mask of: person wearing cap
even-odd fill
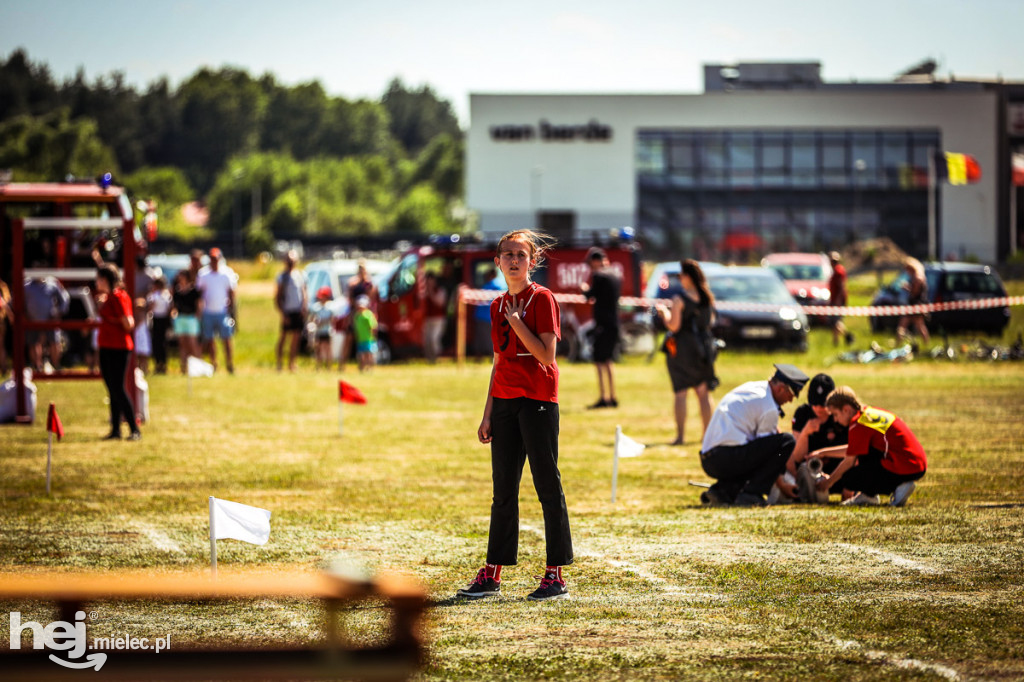
[[[848,428],[848,443],[817,451],[814,456],[843,455],[842,459],[832,474],[824,476],[818,483],[819,490],[839,486],[843,489],[844,505],[873,506],[880,504],[878,494],[889,494],[889,505],[903,506],[916,487],[916,482],[925,475],[927,468],[927,456],[920,442],[903,420],[891,412],[863,404],[850,386],[840,386],[830,393],[826,400],[826,408],[839,424]]]
[[[334,311],[330,305],[333,295],[330,286],[323,286],[317,291],[316,300],[310,308],[309,319],[315,330],[315,345],[316,369],[319,370],[322,364],[324,369],[329,369],[331,362],[331,332],[334,320]]]
[[[829,255],[832,272],[828,285],[830,296],[830,305],[835,306],[844,306],[848,305],[847,280],[847,274],[842,262],[841,255],[836,251],[832,251]],[[833,315],[831,321],[834,345],[838,346],[840,337],[844,337],[847,345],[852,345],[855,336],[845,328],[841,315]]]
[[[791,364],[775,364],[776,371],[770,380],[748,382],[734,389],[723,397],[713,414],[705,434],[700,455],[702,468],[711,477],[718,480],[700,496],[703,503],[714,505],[761,506],[765,504],[765,496],[784,467],[797,441],[791,433],[779,433],[778,420],[783,416],[782,406],[794,399],[808,380],[806,374]]]
[[[786,471],[777,478],[768,502],[783,502],[800,498],[798,482],[809,474],[808,467],[802,466],[815,451],[847,443],[847,428],[835,421],[825,406],[826,397],[835,389],[835,382],[829,374],[819,373],[812,378],[808,385],[807,402],[796,409],[792,421],[792,433],[797,441],[786,466]],[[831,473],[838,465],[840,457],[824,457],[822,461],[823,473]],[[805,490],[810,491],[812,486],[804,484]],[[840,489],[828,491],[838,493]]]
[[[225,358],[225,363],[229,373],[234,373],[232,341],[235,325],[230,313],[234,306],[236,279],[222,268],[221,260],[222,256],[220,249],[215,247],[210,250],[210,258],[209,269],[201,272],[196,282],[196,288],[200,294],[198,307],[201,341],[215,371],[217,367],[217,358],[215,338],[221,339]]]
[[[352,326],[355,339],[358,362],[360,371],[365,371],[372,368],[376,362],[376,354],[378,350],[377,337],[378,323],[376,317],[370,307],[371,302],[369,296],[364,294],[355,299],[355,309],[352,320]]]
[[[276,369],[280,372],[283,366],[284,345],[290,338],[288,367],[290,372],[295,372],[301,334],[304,328],[308,302],[305,279],[302,273],[295,269],[299,257],[295,250],[289,250],[283,257],[284,270],[277,276],[276,285],[275,305],[281,316],[280,334],[276,347]]]
[[[618,303],[622,287],[621,277],[612,268],[606,253],[602,248],[593,247],[587,252],[586,261],[591,271],[590,281],[581,284],[581,289],[588,300],[593,302],[592,356],[597,372],[599,384],[599,401],[587,407],[590,409],[619,407],[615,392],[612,366],[616,347],[620,337],[618,311]]]

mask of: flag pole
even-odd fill
[[[614,446],[613,469],[611,493],[611,503],[614,504],[616,500],[617,475],[618,471],[620,438],[622,433],[621,426],[617,424],[616,428]]]
[[[48,434],[48,448],[47,453],[46,476],[46,491],[48,495],[51,494],[51,461],[52,455],[53,433],[51,430]]]
[[[938,185],[936,174],[936,158],[937,150],[933,147],[929,147],[928,158],[928,255],[931,260],[935,260],[936,256],[937,230],[937,222],[936,209]]]
[[[343,436],[343,401],[339,400],[338,407],[339,436]]]
[[[217,564],[216,541],[214,511],[215,497],[209,496],[209,528],[210,536],[211,558],[211,575],[215,580],[217,576]]]

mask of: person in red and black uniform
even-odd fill
[[[775,482],[779,494],[770,496],[776,502],[799,499],[800,465],[820,450],[846,444],[848,439],[848,429],[833,418],[825,406],[826,399],[836,387],[831,376],[820,372],[809,381],[807,402],[796,409],[792,421],[792,433],[797,440],[786,466],[786,470]],[[823,472],[831,474],[837,467],[843,455],[822,458]],[[839,494],[842,487],[838,482],[829,492]],[[807,491],[813,490],[813,485],[808,487]]]
[[[544,249],[544,237],[527,229],[506,234],[499,242],[495,262],[505,279],[509,290],[490,304],[494,360],[484,413],[477,433],[480,442],[491,444],[493,496],[486,563],[469,586],[458,591],[458,595],[474,598],[499,594],[501,567],[517,564],[519,525],[519,488],[525,459],[529,458],[534,485],[544,512],[547,566],[539,587],[526,598],[536,601],[562,598],[569,595],[561,569],[574,561],[566,502],[557,465],[559,422],[558,387],[559,372],[556,361],[556,348],[560,333],[560,309],[550,290],[531,281],[530,273],[540,263]]]
[[[129,358],[134,347],[133,338],[134,321],[132,302],[124,287],[117,267],[111,264],[105,264],[98,268],[96,284],[100,323],[98,334],[99,363],[101,374],[109,394],[111,431],[105,439],[114,440],[122,438],[120,424],[123,419],[130,427],[130,440],[141,440],[141,433],[136,422],[134,407],[125,387]]]
[[[833,473],[822,477],[818,484],[821,490],[841,482],[845,505],[878,505],[878,494],[889,494],[891,506],[903,506],[916,487],[916,482],[925,475],[927,467],[926,453],[917,438],[903,420],[888,411],[863,405],[849,386],[840,386],[826,398],[826,406],[836,422],[848,427],[848,445],[821,450],[815,455],[826,455],[832,452],[842,452],[846,455]]]

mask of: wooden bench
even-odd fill
[[[363,581],[329,574],[223,576],[215,580],[204,574],[145,575],[140,573],[0,575],[0,601],[15,611],[27,600],[52,602],[56,607],[55,619],[75,624],[77,611],[88,611],[87,605],[100,601],[147,600],[174,601],[223,601],[270,598],[322,599],[327,617],[325,641],[318,646],[300,648],[178,647],[171,634],[170,648],[157,654],[151,650],[103,650],[108,656],[100,671],[65,668],[49,659],[51,653],[68,661],[68,652],[33,648],[33,633],[25,624],[30,618],[22,618],[21,649],[0,648],[0,678],[15,680],[113,679],[118,680],[214,679],[289,679],[406,679],[422,667],[425,652],[419,629],[427,601],[424,589],[412,580],[388,574]],[[343,645],[338,628],[338,611],[349,604],[372,599],[382,599],[391,615],[389,638],[382,645],[355,647]],[[196,607],[196,618],[202,619],[201,606]],[[91,645],[94,639],[89,632],[86,639]]]

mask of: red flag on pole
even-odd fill
[[[366,404],[367,400],[365,396],[360,390],[343,380],[339,380],[339,401],[354,404]]]
[[[47,418],[47,431],[55,434],[59,441],[62,438],[64,434],[64,429],[55,407],[55,403],[50,402]]]

